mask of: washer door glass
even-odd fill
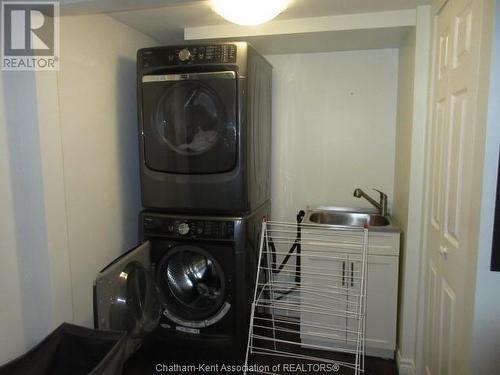
[[[184,75],[143,76],[142,94],[144,150],[146,164],[151,169],[171,173],[194,174],[221,173],[233,169],[236,164],[237,138],[236,115],[236,80],[234,72],[215,72],[211,73],[192,73]]]
[[[95,285],[96,309],[99,329],[123,330],[129,332],[131,337],[140,338],[154,331],[158,325],[161,316],[162,306],[160,299],[160,293],[151,272],[150,245],[148,241],[122,255],[111,263],[98,274]]]
[[[223,134],[226,115],[222,104],[215,93],[207,86],[195,81],[182,81],[166,92],[159,101],[157,109],[155,125],[159,136],[175,153],[186,156],[203,154],[215,146]]]
[[[111,306],[110,311],[110,328],[116,330],[125,330],[129,332],[132,337],[141,337],[155,330],[158,324],[161,314],[161,305],[158,298],[157,291],[154,281],[151,277],[149,271],[141,264],[137,262],[132,262],[126,266],[117,279],[114,297],[114,302]]]
[[[198,247],[185,245],[177,247],[168,252],[161,262],[158,271],[158,283],[164,295],[168,312],[183,320],[197,321],[210,318],[219,311],[225,300],[226,288],[226,282],[223,271],[218,262],[210,253]]]

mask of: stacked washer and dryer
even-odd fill
[[[213,349],[226,354],[225,359],[241,360],[245,350],[258,255],[261,223],[270,213],[271,95],[272,66],[247,43],[228,43],[150,48],[138,50],[138,99],[142,200],[145,209],[140,215],[140,245],[120,257],[100,272],[95,283],[95,318],[97,329],[127,329],[134,338],[153,337],[160,352],[162,346],[193,354]]]

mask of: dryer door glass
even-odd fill
[[[192,320],[196,321],[209,318],[218,313],[226,298],[226,280],[222,269],[218,261],[209,253],[200,247],[184,245],[175,248],[166,255],[160,263],[158,275],[158,283],[164,295],[167,309],[169,313],[183,320]]]
[[[129,332],[131,337],[140,338],[155,330],[159,323],[162,307],[159,298],[159,293],[151,273],[150,252],[150,243],[146,242],[118,258],[98,274],[95,285],[96,313],[98,320],[98,328],[102,329],[121,330]]]
[[[236,115],[236,79],[235,72],[198,73],[149,76],[143,77],[142,93],[143,97],[143,129],[145,158],[147,166],[152,169],[165,172],[186,174],[219,173],[234,169],[236,162],[237,138]]]

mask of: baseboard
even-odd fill
[[[401,353],[398,349],[396,355],[396,361],[398,369],[399,375],[416,375],[416,366],[414,360],[410,358],[403,358],[401,357]]]
[[[394,350],[388,349],[383,349],[375,347],[370,347],[368,341],[365,348],[365,354],[368,356],[378,357],[380,358],[394,360],[395,358],[395,354]]]

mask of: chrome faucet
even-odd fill
[[[353,195],[358,198],[364,197],[362,198],[364,198],[379,210],[380,215],[385,216],[387,216],[388,213],[387,208],[387,195],[381,191],[380,191],[376,189],[372,189],[378,192],[380,196],[379,202],[377,202],[362,190],[358,188],[357,187],[354,191]]]

